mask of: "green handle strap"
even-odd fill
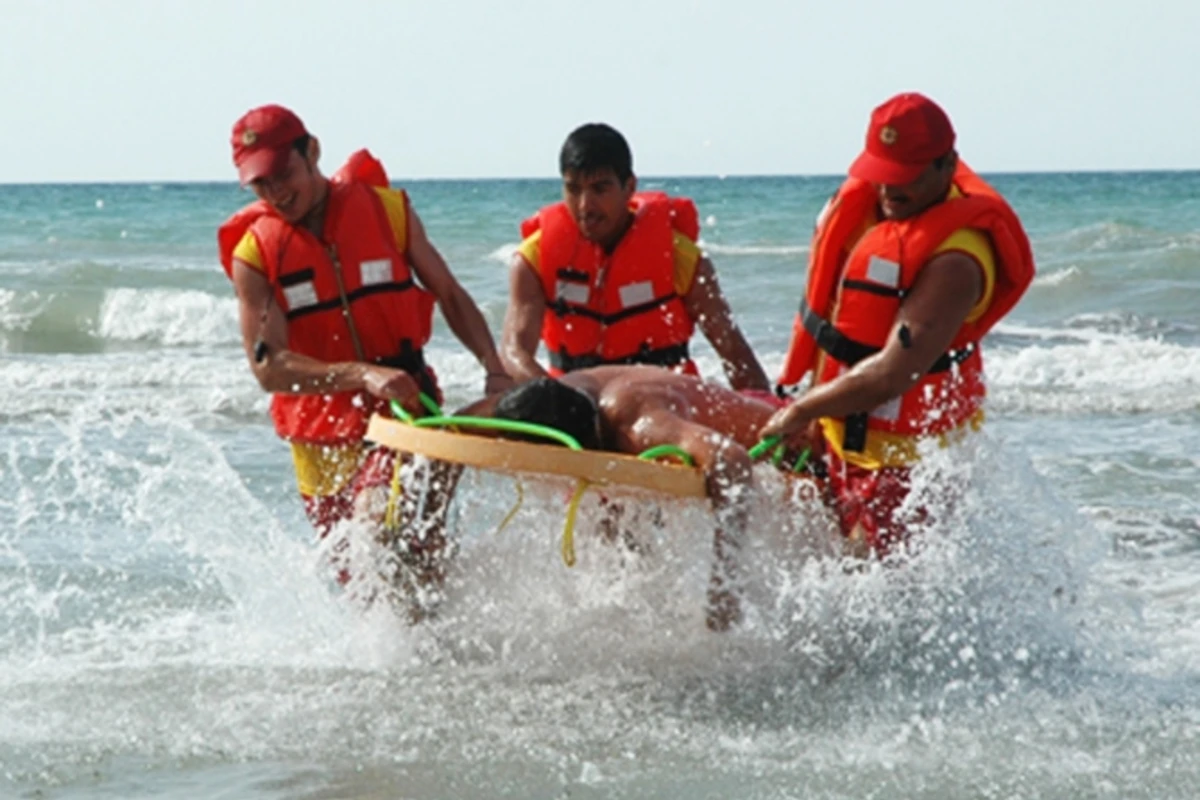
[[[525,434],[556,441],[575,451],[579,451],[583,449],[576,439],[565,433],[549,427],[520,421],[466,416],[441,416],[437,417],[427,417],[415,420],[412,424],[417,427],[471,427],[480,429],[495,430]]]
[[[770,451],[772,465],[781,466],[785,449],[780,436],[770,436],[763,439],[747,452],[753,461],[762,458]],[[807,466],[811,453],[811,448],[805,448],[801,453],[791,468],[792,472],[799,473]]]
[[[390,408],[394,416],[398,419],[411,425],[414,421],[414,417],[401,405],[399,401],[395,399],[390,399],[389,404]]]
[[[678,459],[685,465],[690,467],[696,465],[691,455],[680,447],[672,444],[663,444],[648,449],[638,455],[638,459],[643,460],[651,460],[663,457],[673,457]]]
[[[419,400],[430,413],[435,416],[443,416],[443,411],[433,399],[423,392],[419,393]]]
[[[406,423],[412,424],[415,418],[395,399],[390,399],[389,405],[395,417]],[[442,416],[442,410],[434,400],[422,391],[419,395],[419,400],[424,407],[432,414],[439,417]]]
[[[395,399],[390,400],[390,407],[395,417],[404,422],[419,427],[453,427],[458,426],[520,433],[556,441],[572,450],[579,451],[583,449],[573,437],[550,427],[520,421],[464,416],[444,416],[441,409],[434,400],[424,393],[420,393],[420,401],[434,416],[430,417],[416,418],[410,413]]]
[[[780,444],[782,438],[778,436],[769,436],[760,441],[747,452],[752,461],[760,458],[773,448]]]

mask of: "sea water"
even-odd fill
[[[0,186],[0,796],[40,798],[628,797],[851,798],[1189,798],[1200,794],[1200,408],[1200,325],[1200,173],[990,175],[1028,226],[1039,274],[1024,300],[985,342],[989,421],[963,461],[931,456],[919,479],[930,488],[969,472],[970,492],[904,568],[846,564],[815,545],[827,520],[813,503],[784,520],[768,501],[759,507],[748,540],[746,624],[725,636],[705,631],[702,608],[711,530],[703,504],[667,501],[642,524],[651,551],[640,557],[585,536],[599,503],[585,500],[573,570],[558,555],[567,487],[523,481],[524,501],[509,526],[497,530],[518,496],[512,478],[468,472],[451,518],[461,549],[437,620],[412,628],[382,608],[364,609],[339,591],[299,506],[287,447],[275,437],[240,345],[235,297],[215,258],[215,226],[250,197],[231,183]],[[740,323],[770,374],[778,372],[802,288],[813,218],[838,181],[835,177],[644,178],[641,186],[692,196],[701,208],[702,240]],[[557,198],[555,180],[417,181],[405,185],[431,237],[498,333],[506,307],[507,266],[521,218]],[[479,396],[485,375],[439,319],[430,351],[451,406]],[[710,347],[695,346],[704,375],[724,380]],[[763,474],[765,494],[777,497],[777,477]]]

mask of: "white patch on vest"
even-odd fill
[[[584,284],[559,280],[556,284],[556,299],[577,305],[586,305],[589,299],[589,287]]]
[[[890,422],[894,422],[899,419],[901,407],[901,397],[897,397],[871,411],[870,416],[876,419]]]
[[[891,287],[899,287],[900,265],[896,262],[891,261],[875,256],[871,256],[868,263],[866,277],[871,281]]]
[[[390,282],[392,278],[392,262],[387,258],[364,261],[360,264],[361,278],[362,285],[382,284]]]
[[[654,298],[653,287],[652,282],[646,281],[620,287],[619,294],[622,308],[628,308],[651,302]]]
[[[317,304],[318,300],[313,281],[309,281],[282,288],[289,310],[295,310]]]

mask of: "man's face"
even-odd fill
[[[256,195],[270,205],[281,218],[292,224],[299,223],[309,212],[319,199],[320,185],[318,174],[308,159],[294,148],[290,148],[287,162],[275,174],[253,180],[249,185]]]
[[[942,200],[950,188],[954,169],[954,158],[948,158],[940,167],[934,164],[929,165],[914,181],[901,185],[877,184],[881,212],[885,219],[900,220],[911,218]]]
[[[569,171],[563,174],[563,198],[583,237],[607,249],[611,249],[624,233],[628,225],[630,214],[629,205],[636,186],[636,179],[631,176],[623,186],[614,171],[610,167],[586,173]]]

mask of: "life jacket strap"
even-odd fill
[[[633,355],[612,359],[605,359],[595,354],[568,355],[564,350],[549,352],[549,361],[554,368],[565,373],[581,369],[604,365],[633,365],[637,364],[673,367],[685,362],[690,359],[690,351],[687,342],[656,349],[645,347]]]
[[[836,360],[851,366],[866,358],[879,352],[881,348],[859,342],[843,334],[830,322],[819,315],[809,307],[806,300],[801,300],[800,315],[805,329],[813,338],[820,349]],[[927,371],[928,375],[947,371],[956,365],[966,361],[978,348],[977,342],[969,342],[962,347],[947,351],[941,355]]]
[[[880,351],[879,347],[865,344],[844,335],[830,322],[812,310],[805,298],[800,305],[800,315],[805,329],[813,338],[820,349],[836,360],[851,366]],[[869,413],[863,412],[843,418],[843,451],[861,452],[865,449],[868,430]],[[926,373],[933,374],[945,372],[970,358],[978,349],[978,344],[972,341],[959,348],[942,353]]]

